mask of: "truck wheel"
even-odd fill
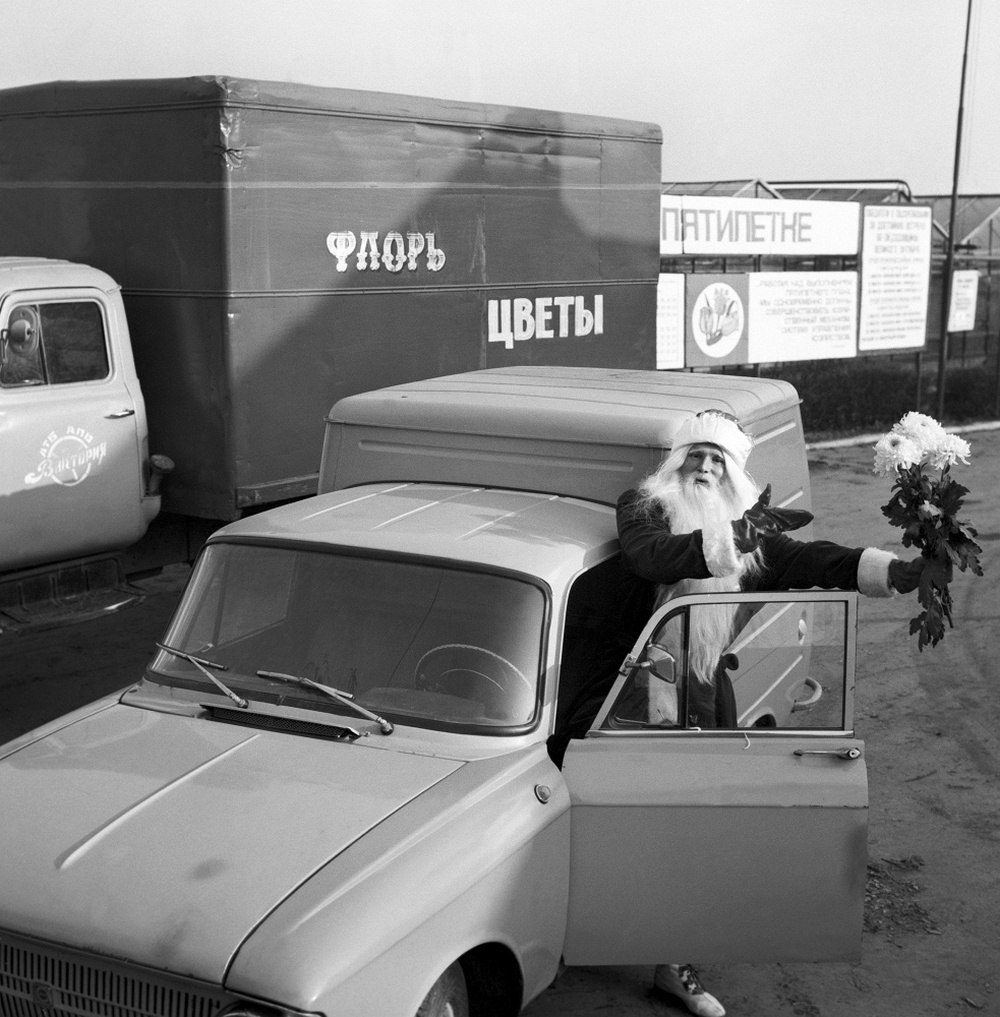
[[[454,962],[441,975],[434,984],[417,1011],[416,1017],[468,1017],[469,1013],[468,995],[465,978],[461,966],[458,962]]]

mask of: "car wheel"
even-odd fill
[[[460,964],[456,962],[448,967],[436,981],[418,1009],[416,1017],[468,1017],[469,1013],[468,995],[465,978]]]

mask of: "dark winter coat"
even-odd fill
[[[638,491],[628,490],[618,499],[617,521],[623,564],[627,572],[653,586],[672,585],[684,579],[706,579],[712,577],[703,552],[701,531],[674,534],[665,515],[637,511]],[[812,588],[858,590],[858,568],[864,549],[846,547],[827,541],[796,541],[783,533],[763,538],[763,569],[740,583],[743,591],[779,591]],[[736,727],[736,708],[732,685],[724,667],[717,669],[713,688],[694,682],[689,690],[691,719],[701,727]]]

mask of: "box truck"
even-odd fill
[[[42,607],[79,612],[112,580],[189,559],[214,527],[265,506],[315,494],[326,411],[344,396],[390,384],[470,369],[538,364],[654,367],[661,132],[655,125],[589,116],[219,77],[52,83],[0,91],[0,502],[0,628],[27,622]]]

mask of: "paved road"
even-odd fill
[[[971,489],[964,516],[979,528],[986,577],[958,576],[954,587],[957,626],[939,646],[920,654],[906,630],[916,599],[861,602],[857,731],[866,739],[871,801],[869,895],[863,961],[858,965],[744,965],[705,969],[706,980],[735,1017],[941,1017],[953,1014],[1000,1014],[1000,781],[1000,711],[993,641],[999,631],[997,583],[1000,566],[1000,430],[966,435],[973,443],[973,465],[955,473]],[[147,584],[147,600],[120,614],[56,630],[0,636],[0,741],[135,680],[177,602],[186,573],[179,568]],[[853,545],[873,545],[904,552],[878,508],[888,497],[888,483],[872,476],[869,447],[816,450],[811,455],[816,535]],[[572,969],[526,1009],[527,1017],[559,1017],[612,1014],[622,1017],[680,1012],[649,996],[650,968]]]

